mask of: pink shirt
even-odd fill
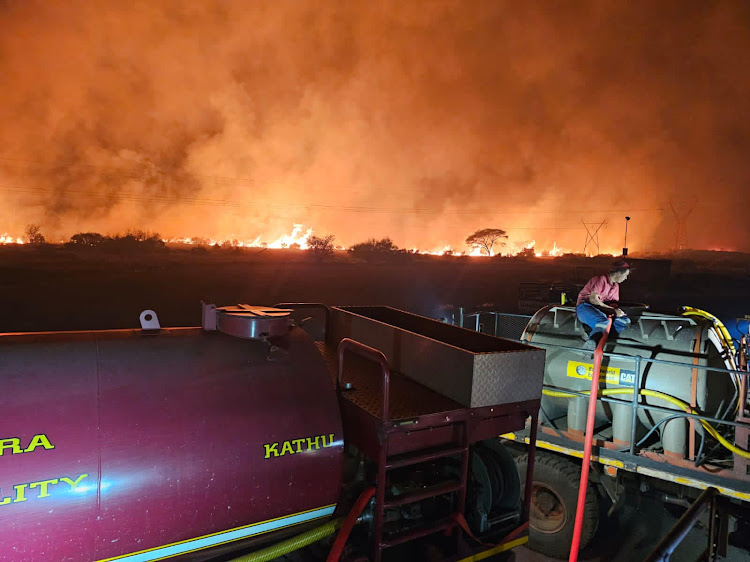
[[[596,276],[589,280],[579,294],[577,301],[577,305],[587,302],[589,302],[589,298],[592,292],[597,293],[602,301],[606,304],[619,301],[619,284],[610,282],[608,274]]]

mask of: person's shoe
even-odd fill
[[[597,342],[593,339],[589,339],[583,344],[583,349],[589,351],[593,352],[596,348],[597,346]]]

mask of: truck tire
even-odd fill
[[[538,552],[556,558],[568,558],[575,522],[575,515],[581,471],[580,465],[552,454],[537,450],[535,462],[530,511],[529,547]],[[595,535],[599,522],[598,496],[593,486],[589,485],[587,490],[582,530],[580,540],[580,549],[584,549]],[[524,454],[516,460],[523,488],[525,488],[526,469],[528,462],[528,454]]]

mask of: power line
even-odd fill
[[[643,209],[614,209],[600,210],[578,209],[574,210],[560,209],[545,211],[509,211],[485,208],[481,209],[408,208],[382,207],[343,205],[332,205],[313,203],[272,203],[265,201],[248,200],[244,202],[226,199],[208,199],[192,197],[157,195],[142,195],[124,192],[120,192],[115,195],[120,201],[184,204],[247,208],[261,207],[285,209],[292,208],[334,210],[355,212],[392,214],[397,213],[429,213],[471,215],[493,214],[495,216],[523,216],[548,215],[578,213],[611,213],[662,212],[661,208]],[[42,188],[7,186],[0,186],[1,191],[34,194],[54,194],[57,190]],[[66,189],[61,194],[68,195],[79,195],[84,197],[110,199],[114,194],[70,189]]]
[[[109,173],[108,177],[142,179],[146,176],[160,176],[167,179],[175,172],[156,166],[149,166],[146,171],[152,173],[129,173],[119,168],[111,166],[101,166],[74,161],[62,162],[54,164],[38,161],[0,156],[0,161],[15,162],[30,164],[42,169],[57,170],[72,166],[99,170]],[[609,214],[647,212],[662,212],[666,210],[661,207],[652,208],[598,209],[585,209],[517,212],[509,213],[484,209],[464,211],[472,214],[490,212],[501,215],[505,214],[516,215],[524,214],[528,215],[566,213],[575,212]],[[249,177],[200,174],[192,172],[181,172],[182,177],[191,178],[200,178],[217,182],[238,182],[233,184],[224,183],[218,187],[225,188],[257,187],[257,180]],[[311,185],[301,180],[297,181],[286,179],[281,183],[286,184],[298,184],[308,190],[312,188],[321,188],[328,192],[365,193],[372,193],[374,188],[358,185],[338,186],[318,184]],[[413,185],[395,185],[391,182],[389,186],[399,192],[434,192],[434,187],[430,186],[421,187]],[[495,190],[506,186],[498,185],[482,184],[482,189]],[[417,212],[443,212],[438,209],[416,209]],[[314,204],[326,208],[332,207],[348,209],[347,207],[331,206]],[[397,209],[383,209],[383,212],[401,212]],[[360,207],[365,210],[379,210],[379,208]],[[189,201],[193,198],[178,198],[179,201]],[[211,201],[227,201],[231,204],[231,200],[207,200]],[[312,206],[313,204],[301,204],[297,206]],[[264,203],[250,202],[255,205]],[[412,212],[405,208],[404,212]],[[133,165],[140,164],[133,161]]]

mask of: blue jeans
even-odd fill
[[[576,307],[576,314],[580,322],[588,326],[591,330],[588,338],[591,339],[601,334],[605,331],[608,322],[606,314],[590,303],[582,303]],[[619,334],[632,323],[627,316],[614,317],[612,326],[617,334]]]

